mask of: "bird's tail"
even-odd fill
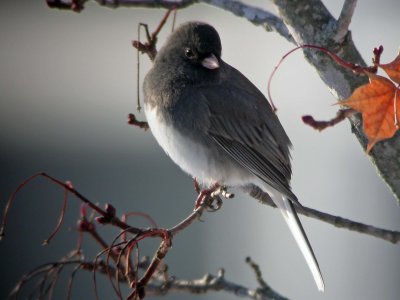
[[[319,291],[323,292],[325,287],[322,275],[317,261],[309,241],[307,237],[297,214],[294,207],[293,203],[280,193],[276,192],[271,197],[273,201],[279,209],[282,214],[292,233],[307,263],[310,269]]]

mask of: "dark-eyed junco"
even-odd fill
[[[290,186],[291,172],[290,151],[291,143],[276,115],[272,110],[266,98],[244,75],[221,59],[221,43],[217,31],[210,25],[198,22],[190,22],[182,25],[172,33],[164,47],[160,50],[151,69],[144,80],[145,112],[151,131],[160,145],[176,164],[204,185],[245,186],[252,184],[257,186],[270,195],[276,205],[280,210],[303,254],[311,271],[319,290],[324,291],[324,282],[317,261],[297,215],[294,206],[298,201]]]

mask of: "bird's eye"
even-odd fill
[[[190,48],[186,48],[185,51],[185,56],[190,59],[191,59],[195,58],[195,54],[194,53]]]

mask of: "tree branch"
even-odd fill
[[[310,208],[302,206],[296,206],[296,211],[301,214],[324,222],[332,225],[339,228],[342,228],[368,235],[396,244],[400,243],[400,232],[378,228],[373,226],[354,221],[338,216],[336,216],[323,212]],[[254,185],[250,185],[241,189],[245,192],[262,203],[276,208],[276,207],[269,195],[261,190],[260,188]]]
[[[288,298],[282,296],[267,285],[254,289],[239,284],[226,279],[224,269],[220,269],[216,275],[206,274],[200,278],[188,280],[171,277],[164,278],[164,273],[153,277],[151,282],[145,288],[147,296],[163,296],[169,293],[176,292],[184,292],[196,294],[203,294],[211,292],[216,292],[223,291],[242,298],[261,300],[288,300]],[[62,271],[66,266],[72,265],[76,265],[78,269],[101,274],[106,276],[117,273],[117,268],[109,265],[102,261],[95,262],[87,261],[83,261],[72,257],[67,260],[63,259],[59,261],[43,264],[25,275],[17,284],[10,294],[10,298],[17,298],[23,286],[33,279],[39,276],[38,281],[40,282],[51,273]],[[146,261],[139,264],[140,269],[147,269],[149,265]],[[127,284],[128,282],[125,276],[121,276],[119,282]],[[70,282],[68,291],[70,294],[72,286]],[[258,267],[254,262],[250,262],[256,266],[251,266],[253,269]],[[262,274],[256,274],[258,278]],[[74,276],[73,272],[70,276]],[[47,296],[45,294],[39,296]]]
[[[357,2],[357,0],[345,0],[345,1],[342,8],[341,13],[337,21],[337,27],[335,36],[333,38],[336,43],[341,43],[345,40],[344,39],[348,32],[349,26],[351,22],[352,17],[354,13]]]
[[[126,7],[168,8],[169,9],[173,8],[182,9],[194,4],[203,3],[223,9],[232,13],[237,16],[242,17],[246,19],[255,25],[263,27],[266,31],[274,31],[278,33],[290,42],[294,42],[294,41],[286,26],[280,18],[273,14],[265,10],[243,3],[239,1],[229,0],[222,1],[218,0],[178,0],[174,1],[166,0],[159,0],[157,1],[151,0],[92,0],[97,2],[98,4],[109,8]],[[52,8],[65,9],[73,10],[79,12],[84,8],[84,4],[90,0],[47,0],[48,6]],[[78,1],[80,5],[76,5]]]
[[[96,280],[96,273],[107,275],[112,281],[111,274],[118,274],[117,282],[132,284],[132,280],[137,276],[131,267],[128,272],[120,258],[128,247],[130,242],[123,242],[119,245],[126,245],[122,248],[118,248],[114,241],[110,246],[96,233],[94,224],[87,220],[84,212],[78,225],[79,230],[90,233],[93,238],[98,242],[103,250],[97,255],[95,261],[84,261],[80,248],[71,252],[58,261],[44,264],[37,267],[23,276],[10,293],[10,298],[16,299],[24,286],[30,281],[37,278],[37,284],[32,294],[39,293],[39,298],[43,299],[47,296],[51,300],[55,285],[66,265],[77,265],[71,274],[68,286],[68,295],[71,295],[72,283],[76,273],[79,269],[93,272],[94,286],[97,295]],[[280,300],[287,300],[268,285],[263,279],[259,266],[249,258],[245,259],[255,273],[257,281],[260,287],[256,289],[252,289],[230,281],[226,280],[224,270],[220,269],[217,275],[206,274],[202,278],[187,280],[169,276],[165,269],[161,270],[159,265],[171,245],[165,245],[163,254],[158,254],[163,247],[165,239],[154,257],[150,262],[145,256],[143,260],[137,262],[137,268],[145,270],[145,274],[138,282],[134,282],[134,287],[144,289],[138,293],[134,290],[128,299],[136,299],[137,294],[141,300],[143,295],[162,296],[171,292],[186,292],[198,294],[211,292],[224,291],[239,297],[250,299],[269,300],[275,299]],[[211,206],[216,197],[227,193],[225,189],[217,189],[203,200],[200,206],[184,220],[167,231],[171,234],[176,234],[185,229],[198,219],[205,208]],[[115,266],[111,265],[108,259],[104,261],[97,258],[106,252],[114,260]],[[146,230],[149,232],[163,229],[153,228]],[[121,237],[122,232],[114,240]],[[137,231],[146,231],[138,229]]]
[[[164,295],[168,292],[187,292],[197,294],[212,292],[223,291],[242,298],[262,300],[287,300],[288,298],[282,296],[270,288],[270,287],[262,289],[263,288],[252,289],[230,281],[226,280],[222,268],[216,276],[209,274],[204,275],[202,278],[190,280],[178,279],[173,278],[164,285],[149,284],[146,289],[147,295],[156,296]]]
[[[77,271],[81,269],[93,272],[94,288],[97,295],[96,280],[96,273],[101,273],[108,276],[118,296],[122,297],[119,288],[119,282],[128,283],[133,289],[131,295],[126,299],[143,299],[146,292],[155,296],[162,295],[174,291],[183,291],[195,293],[206,293],[212,291],[225,291],[241,297],[252,299],[286,299],[271,288],[263,279],[259,268],[252,260],[247,259],[255,274],[260,287],[254,290],[226,280],[222,268],[216,276],[206,274],[203,278],[192,280],[186,280],[169,277],[166,271],[160,271],[163,259],[171,247],[171,241],[172,237],[184,230],[201,217],[205,209],[213,211],[218,210],[222,204],[220,197],[230,198],[234,195],[227,192],[225,187],[218,185],[210,189],[201,191],[196,202],[196,209],[179,223],[169,229],[165,229],[156,227],[145,229],[133,227],[126,223],[126,216],[121,219],[117,217],[115,208],[108,203],[103,210],[75,189],[69,180],[65,183],[58,179],[42,172],[33,175],[24,180],[11,195],[6,205],[0,229],[0,236],[4,235],[5,227],[10,208],[18,192],[34,179],[42,177],[65,189],[64,202],[67,203],[66,193],[73,193],[85,206],[81,207],[77,230],[81,233],[86,232],[97,242],[101,249],[94,262],[84,262],[79,241],[77,249],[65,256],[59,261],[45,264],[38,267],[24,275],[11,292],[10,297],[16,299],[27,282],[39,277],[32,294],[39,293],[39,299],[47,298],[51,299],[57,282],[64,267],[75,263],[76,267],[70,277],[68,295],[71,295],[72,282]],[[137,261],[135,271],[130,260],[132,249],[142,240],[149,237],[161,237],[162,241],[149,264]],[[94,221],[104,225],[112,225],[122,230],[109,245],[98,233]],[[101,216],[86,218],[86,207],[90,208]],[[138,267],[145,270],[143,276],[138,280],[136,271]],[[57,233],[63,219],[62,217],[50,237],[52,237]],[[135,236],[128,241],[125,237],[128,232]],[[117,274],[116,286],[112,279],[112,274]],[[107,255],[106,261],[99,260],[102,255]],[[114,262],[115,266],[111,265],[110,259]],[[117,243],[119,239],[123,240]]]
[[[291,33],[297,44],[312,44],[321,46],[328,49],[337,54],[344,60],[364,66],[366,65],[356,48],[349,31],[341,43],[335,41],[338,26],[345,26],[339,24],[329,12],[320,0],[272,0],[278,8],[281,17]],[[310,64],[314,66],[321,78],[337,99],[344,99],[349,97],[354,89],[368,82],[367,76],[356,76],[351,72],[343,69],[325,55],[311,50],[304,50],[305,55]],[[400,165],[398,159],[400,156],[400,131],[393,138],[377,143],[369,153],[371,160],[376,167],[378,172],[400,202]],[[363,148],[366,149],[367,143],[367,139],[364,133],[362,119],[360,114],[355,114],[349,117],[352,127],[352,131],[356,136]],[[341,23],[345,23],[349,21],[350,15],[342,16]],[[355,5],[355,1],[347,1],[347,6]],[[310,24],[305,27],[304,24]],[[347,18],[348,21],[343,21]]]

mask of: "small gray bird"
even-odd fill
[[[324,282],[317,261],[295,210],[294,204],[298,204],[297,198],[290,188],[291,171],[290,152],[291,143],[276,115],[272,110],[266,98],[244,75],[221,59],[221,42],[217,31],[210,25],[198,22],[190,22],[182,25],[172,33],[164,47],[160,50],[155,59],[154,64],[144,80],[145,112],[151,131],[159,144],[176,164],[204,185],[210,186],[217,183],[228,187],[256,185],[269,195],[280,210],[304,256],[320,291],[324,291]]]

